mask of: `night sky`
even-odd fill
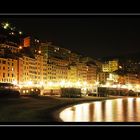
[[[68,15],[64,17],[60,16],[54,16],[48,17],[50,16],[38,17],[25,17],[19,16],[21,17],[7,18],[2,18],[1,20],[9,21],[19,29],[26,33],[32,34],[33,35],[41,39],[42,40],[48,40],[61,47],[67,48],[80,54],[85,54],[86,56],[90,56],[94,58],[107,56],[118,55],[136,52],[140,52],[140,16],[94,16],[96,15],[90,16],[68,16]]]

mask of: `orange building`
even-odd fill
[[[30,38],[31,37],[26,37],[25,39],[24,37],[23,44],[24,47],[29,47],[31,42],[29,41],[31,41]]]
[[[9,58],[0,58],[0,82],[5,83],[5,82],[8,83],[12,83],[16,84],[18,79],[17,78],[17,60]]]

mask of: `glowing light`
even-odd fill
[[[7,26],[4,26],[4,29],[7,29]]]
[[[42,85],[43,87],[44,83],[43,81],[39,83],[41,84],[39,85]]]
[[[127,85],[127,86],[129,90],[132,89],[132,85],[130,84]]]
[[[8,27],[9,25],[9,23],[7,23],[4,25]]]
[[[96,86],[100,84],[99,83],[97,80],[95,83]]]
[[[22,35],[23,34],[22,31],[19,31],[19,34]]]
[[[119,66],[120,69],[122,69],[122,66]]]
[[[4,29],[7,29],[9,27],[9,23],[4,23],[3,26]]]
[[[122,85],[122,88],[127,88],[127,86],[126,85]]]
[[[140,89],[140,85],[136,85],[137,90],[139,87]]]
[[[110,85],[109,81],[108,83],[107,81],[106,86],[109,87]]]
[[[17,81],[15,80],[11,83],[15,85],[17,84]]]
[[[86,86],[87,84],[87,82],[83,82],[83,85]]]
[[[28,81],[27,83],[30,87],[33,83],[32,81]]]
[[[79,87],[81,86],[81,84],[78,80],[78,82],[76,82],[76,86]]]
[[[48,82],[48,86],[51,87],[52,87],[53,83],[54,82]]]
[[[63,87],[64,87],[66,83],[65,80],[63,80],[60,82],[60,86]]]
[[[22,46],[19,46],[19,49],[22,49]]]
[[[116,85],[112,85],[112,88],[116,88],[118,86]]]

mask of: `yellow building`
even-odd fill
[[[47,74],[46,70],[47,71],[45,62],[42,55],[35,55],[35,58],[30,58],[32,57],[26,56],[24,55],[23,57],[19,59],[19,83],[26,84],[24,85],[33,84],[33,85],[40,84],[45,84],[47,79]]]
[[[0,58],[0,82],[4,82],[16,84],[17,82],[17,60],[9,58]]]
[[[87,81],[87,68],[86,64],[82,63],[77,63],[77,73],[78,81],[83,82]]]
[[[113,61],[109,61],[109,66],[110,72],[112,72],[118,70],[119,67],[118,60],[111,60]]]
[[[87,83],[90,84],[95,84],[97,80],[97,67],[94,65],[88,65],[87,68]]]
[[[48,57],[47,65],[47,69],[48,67],[47,72],[47,81],[50,82],[59,83],[64,80],[67,81],[68,77],[68,61],[66,60],[56,58],[52,57],[50,57],[49,59]]]
[[[76,83],[78,81],[77,72],[77,66],[75,65],[71,65],[70,67],[69,65],[68,74],[68,81],[72,83]]]
[[[102,71],[105,72],[112,72],[118,70],[119,67],[118,60],[111,60],[113,61],[109,61],[103,64],[102,67]]]

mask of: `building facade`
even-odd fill
[[[111,60],[113,61],[108,61],[103,64],[102,67],[102,71],[105,72],[113,72],[117,70],[118,70],[119,66],[118,60]]]
[[[0,58],[0,82],[7,83],[12,83],[17,84],[18,79],[17,76],[17,60],[16,59],[8,58]]]

